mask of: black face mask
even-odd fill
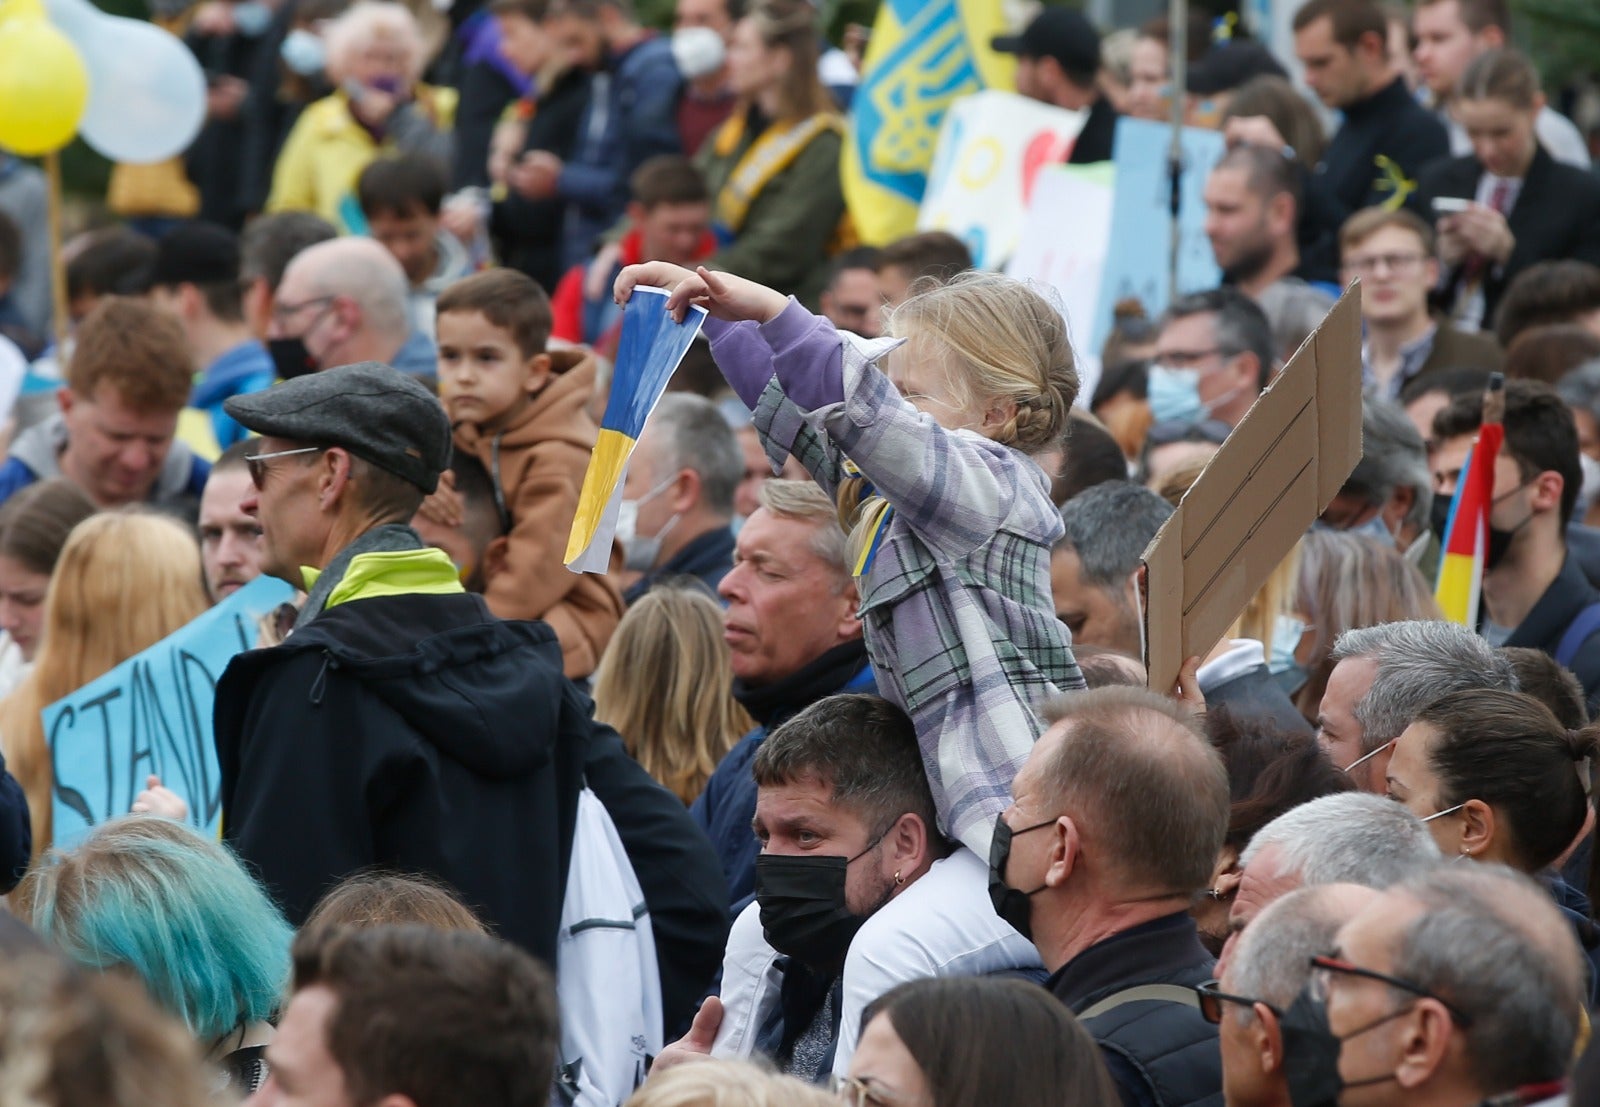
[[[279,380],[286,380],[317,372],[321,369],[320,361],[309,352],[302,337],[268,339],[267,346]]]
[[[849,865],[879,844],[875,841],[855,857],[759,854],[755,868],[755,888],[765,940],[778,952],[817,970],[830,970],[841,964],[854,936],[872,912],[862,915],[851,914],[846,901],[846,884]]]
[[[1280,1020],[1284,1057],[1284,1071],[1292,1107],[1335,1107],[1343,1089],[1382,1083],[1395,1078],[1390,1074],[1346,1083],[1339,1072],[1339,1060],[1343,1042],[1366,1032],[1405,1013],[1409,1008],[1402,1008],[1341,1038],[1331,1032],[1325,1004],[1311,998],[1306,990],[1302,990]]]
[[[1491,570],[1502,562],[1516,533],[1532,518],[1532,512],[1511,530],[1498,529],[1491,524],[1488,529],[1488,541],[1484,568]],[[1436,495],[1433,501],[1430,514],[1430,526],[1442,545],[1445,541],[1451,504],[1451,498]],[[1528,486],[1524,484],[1504,495],[1508,496]]]
[[[1031,897],[1044,889],[1044,884],[1029,892],[1007,886],[1005,878],[1013,837],[1054,824],[1056,820],[1052,819],[1015,831],[1005,823],[1003,817],[997,818],[992,840],[989,862],[989,895],[996,915],[1027,939],[1032,941],[1031,922]]]

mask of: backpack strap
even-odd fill
[[[1562,666],[1570,669],[1572,662],[1587,639],[1600,630],[1600,601],[1586,607],[1576,616],[1568,626],[1561,639],[1553,656],[1555,661]]]
[[[1176,1003],[1199,1008],[1199,997],[1193,988],[1168,984],[1147,984],[1132,987],[1116,992],[1102,999],[1083,1011],[1077,1013],[1077,1018],[1081,1021],[1097,1017],[1125,1004],[1144,1001]]]

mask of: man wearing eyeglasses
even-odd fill
[[[402,266],[375,240],[347,236],[313,245],[298,253],[289,264],[275,295],[267,332],[268,346],[280,379],[289,379],[331,366],[369,361],[383,363],[414,375],[431,378],[437,373],[436,350],[426,335],[413,330],[408,304],[409,287]]]
[[[1583,962],[1571,930],[1546,893],[1530,879],[1501,866],[1442,866],[1389,888],[1343,926],[1327,954],[1311,958],[1308,984],[1281,1021],[1306,1047],[1288,1064],[1290,1094],[1295,1104],[1340,1102],[1345,1107],[1471,1107],[1480,1103],[1533,1104],[1560,1099],[1584,1018],[1582,1006]]]
[[[1287,1066],[1300,1060],[1293,1054],[1298,1042],[1284,1031],[1282,1020],[1309,977],[1311,958],[1332,948],[1337,930],[1380,895],[1376,890],[1352,884],[1330,884],[1293,891],[1267,907],[1240,939],[1219,979],[1199,986],[1202,1015],[1218,1026],[1223,1068],[1223,1092],[1227,1107],[1292,1107]]]
[[[1267,317],[1258,304],[1238,289],[1228,286],[1184,296],[1173,302],[1163,317],[1155,358],[1148,372],[1148,401],[1155,424],[1197,425],[1213,419],[1230,429],[1239,423],[1278,368],[1277,349]]]
[[[1384,399],[1397,400],[1403,387],[1413,378],[1434,370],[1462,367],[1496,370],[1501,366],[1502,351],[1490,335],[1463,332],[1430,313],[1429,294],[1439,280],[1439,266],[1433,255],[1434,231],[1423,219],[1406,209],[1367,208],[1351,216],[1340,230],[1341,276],[1346,283],[1358,279],[1362,282],[1361,310],[1364,324],[1363,383]]]

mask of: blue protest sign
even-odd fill
[[[214,834],[220,827],[220,780],[213,733],[213,705],[216,684],[231,657],[258,644],[260,618],[294,596],[288,583],[262,576],[171,635],[42,711],[43,730],[52,755],[54,845],[70,846],[101,821],[126,814],[151,773],[189,804],[189,824]]]
[[[1116,176],[1109,251],[1090,341],[1094,350],[1100,350],[1111,328],[1115,303],[1130,296],[1139,299],[1152,316],[1159,314],[1172,298],[1168,287],[1170,216],[1169,154],[1172,129],[1167,124],[1125,117],[1118,119],[1113,151]],[[1183,164],[1180,180],[1180,237],[1178,284],[1180,294],[1218,286],[1221,277],[1204,230],[1206,212],[1202,194],[1207,177],[1225,150],[1221,133],[1187,126],[1182,135]]]

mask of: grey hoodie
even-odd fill
[[[59,413],[20,433],[12,444],[10,454],[0,472],[0,500],[6,499],[22,488],[36,482],[61,476],[59,456],[67,441],[65,417]],[[209,463],[196,456],[182,441],[174,440],[148,500],[150,505],[183,518],[192,524],[197,518],[199,497],[210,471]]]

